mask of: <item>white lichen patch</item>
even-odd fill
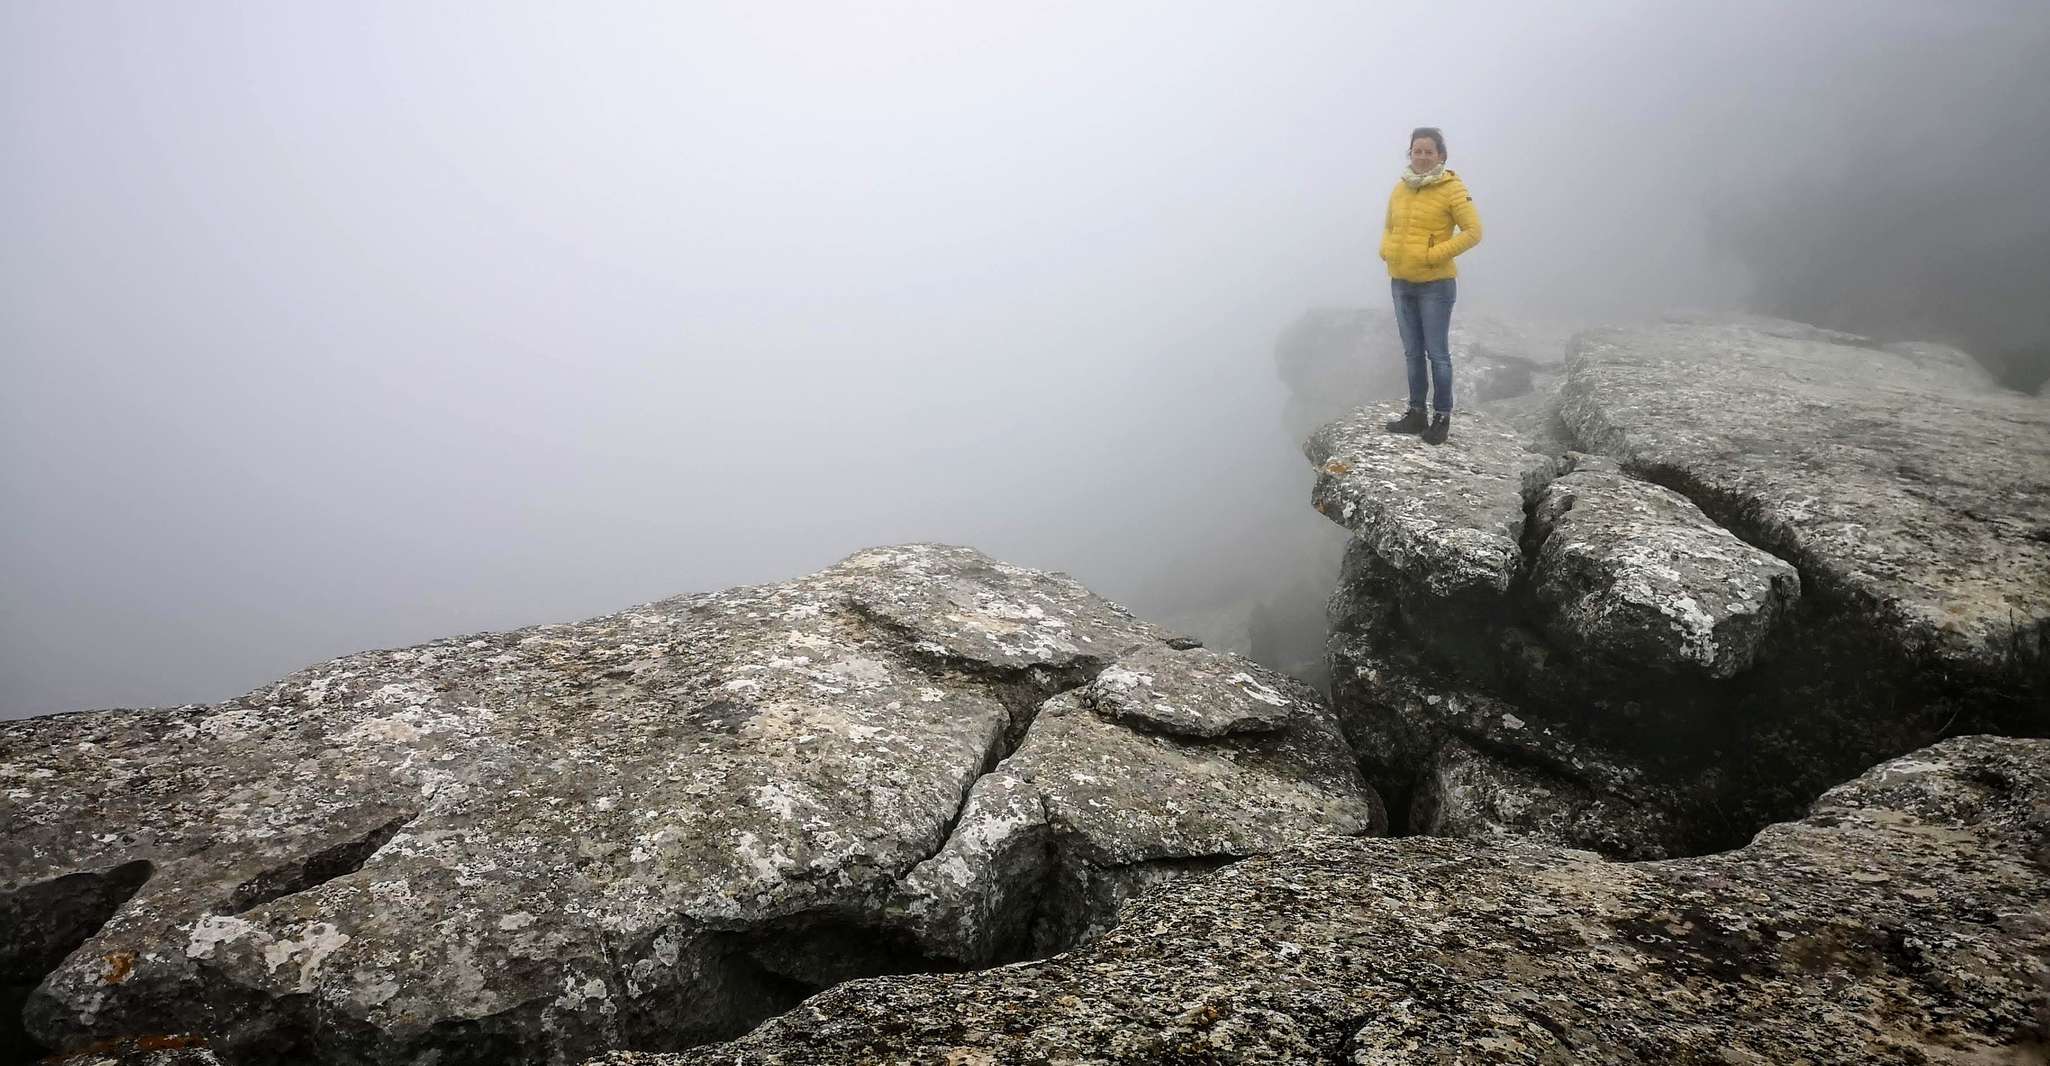
[[[217,915],[207,915],[194,924],[189,935],[185,951],[187,957],[195,959],[210,959],[222,943],[248,936],[258,931],[252,923],[237,917]]]
[[[274,974],[281,966],[294,965],[297,971],[291,975],[290,991],[302,993],[311,992],[320,969],[327,958],[353,939],[328,922],[306,924],[297,938],[270,941],[264,946],[262,954],[267,970]]]
[[[1272,706],[1285,707],[1291,702],[1288,698],[1249,674],[1243,672],[1233,673],[1229,679],[1230,683],[1238,685],[1249,697]]]

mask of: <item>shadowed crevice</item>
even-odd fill
[[[25,885],[0,894],[0,1061],[29,1062],[51,1051],[28,1036],[23,1024],[23,1008],[30,993],[71,954],[91,939],[156,872],[152,862],[137,859],[103,871],[75,873]],[[121,975],[125,964],[118,958],[110,960],[109,976]]]
[[[417,817],[417,812],[405,812],[377,826],[361,836],[329,847],[292,864],[266,871],[236,887],[221,914],[236,915],[280,898],[309,890],[334,879],[357,872],[367,861],[406,825]]]

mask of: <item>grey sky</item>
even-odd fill
[[[939,539],[1074,575],[1136,605],[1198,594],[1280,522],[1315,522],[1280,422],[1272,339],[1306,306],[1385,302],[1377,226],[1411,125],[1440,124],[1487,223],[1487,242],[1462,262],[1461,307],[1576,317],[1744,301],[1749,274],[1715,228],[1779,181],[1820,180],[1876,137],[1956,131],[1959,143],[2045,135],[2044,15],[2026,4],[869,4],[9,3],[0,10],[0,502],[0,715],[221,699],[328,656],[480,629],[576,618],[675,593],[799,575],[870,543]],[[1937,146],[1902,167],[1946,168]],[[1898,128],[1887,100],[1916,103]]]

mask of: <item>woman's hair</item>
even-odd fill
[[[1441,130],[1435,127],[1419,127],[1413,131],[1406,145],[1406,149],[1414,144],[1415,140],[1427,138],[1433,141],[1441,158],[1449,158]]]

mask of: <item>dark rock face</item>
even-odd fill
[[[199,1037],[186,1034],[109,1041],[80,1052],[45,1061],[54,1066],[221,1066],[220,1061]]]
[[[660,601],[584,622],[463,638],[336,659],[219,706],[66,715],[0,724],[0,968],[26,995],[28,1033],[65,1052],[120,1036],[199,1031],[222,1062],[571,1062],[610,1047],[672,1048],[733,1034],[826,984],[865,974],[978,965],[1059,949],[1108,924],[1119,901],[1143,885],[1323,835],[1381,832],[1386,820],[1319,696],[1272,671],[1177,642],[1064,577],[1005,565],[965,549],[921,546],[868,550],[801,581]]]
[[[1464,418],[1444,450],[1373,432],[1384,411],[1362,411],[1313,434],[1304,449],[1320,475],[1312,502],[1355,535],[1330,610],[1333,697],[1370,777],[1412,828],[1492,837],[1507,831],[1632,859],[1727,848],[1860,769],[1954,732],[2050,735],[2050,502],[2050,406],[1995,388],[1966,356],[1938,345],[1886,345],[1794,323],[1744,318],[1590,332],[1575,342],[1561,394],[1560,418],[1586,450],[1563,453],[1485,414]]]
[[[1528,844],[1501,849],[1453,839],[1326,840],[1238,864],[1133,903],[1117,930],[1064,956],[980,973],[865,979],[834,989],[732,1043],[675,1056],[609,1055],[607,1066],[886,1063],[1426,1062],[1583,1064],[1748,1063],[1885,1064],[2031,1062],[2050,1050],[2050,742],[1967,736],[1880,767],[1820,798],[1805,821],[1771,826],[1738,852],[1627,865]]]

